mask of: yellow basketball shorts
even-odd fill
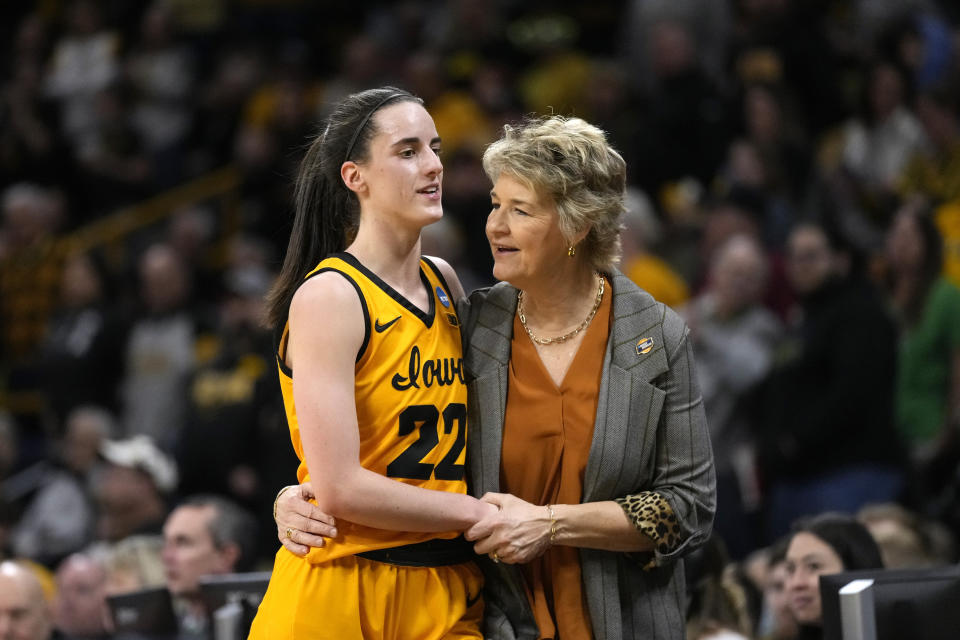
[[[249,638],[256,640],[427,640],[482,639],[483,602],[481,596],[484,577],[473,562],[436,567],[402,566],[351,555],[314,565],[281,548],[277,555],[269,586],[251,627]]]

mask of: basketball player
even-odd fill
[[[269,319],[278,330],[278,368],[292,441],[300,462],[297,478],[314,480],[318,507],[337,518],[337,535],[302,559],[281,548],[277,555],[269,587],[251,630],[250,638],[423,638],[480,638],[482,576],[471,561],[472,551],[458,534],[497,508],[467,495],[463,465],[466,440],[466,394],[458,320],[453,302],[464,294],[451,268],[442,260],[420,257],[420,229],[442,218],[440,140],[433,122],[418,97],[388,86],[351,95],[339,104],[304,158],[296,184],[296,216],[282,272],[270,296]]]

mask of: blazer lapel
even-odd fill
[[[513,318],[516,308],[516,289],[502,283],[491,288],[484,301],[473,312],[478,314],[475,322],[471,322],[469,342],[465,351],[465,366],[468,377],[469,424],[468,429],[468,456],[470,467],[470,490],[473,495],[480,496],[487,492],[499,492],[500,466],[505,408],[507,396],[508,374]]]
[[[611,277],[612,303],[612,325],[605,356],[593,436],[584,478],[582,498],[584,502],[608,499],[619,494],[617,483],[624,481],[623,472],[633,466],[623,457],[636,451],[639,444],[628,440],[637,436],[637,430],[631,422],[643,408],[633,401],[635,397],[644,398],[647,394],[637,394],[638,387],[649,386],[649,382],[667,370],[667,356],[665,352],[661,324],[664,310],[649,296],[641,297],[639,287],[615,269]]]

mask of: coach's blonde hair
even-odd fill
[[[549,116],[529,120],[519,125],[505,125],[502,137],[487,148],[483,157],[483,168],[493,183],[503,174],[511,176],[542,195],[549,195],[558,209],[560,232],[570,244],[578,234],[589,227],[589,231],[578,250],[599,271],[609,272],[620,258],[620,218],[625,209],[626,165],[621,155],[610,146],[603,131],[578,117]]]

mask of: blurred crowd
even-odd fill
[[[960,525],[960,7],[949,0],[623,0],[569,3],[509,0],[381,0],[357,4],[301,0],[35,0],[0,8],[0,555],[29,563],[51,594],[63,573],[93,563],[101,591],[169,584],[175,572],[170,512],[200,494],[218,495],[255,519],[250,566],[269,567],[277,542],[270,509],[276,490],[295,479],[296,463],[284,420],[270,333],[261,326],[262,301],[281,262],[290,225],[292,179],[300,156],[331,104],[349,93],[387,83],[422,96],[443,139],[445,220],[424,233],[424,252],[449,259],[468,289],[492,283],[490,256],[483,231],[490,195],[479,157],[504,124],[534,113],[575,114],[603,128],[628,162],[629,185],[621,270],[686,317],[715,451],[719,495],[715,545],[698,564],[690,586],[727,583],[732,569],[759,603],[738,627],[748,638],[775,631],[761,594],[772,583],[776,545],[798,517],[828,511],[858,512],[889,545],[900,566],[956,563]],[[158,215],[142,216],[151,200],[226,169],[233,178],[221,194],[168,199]],[[111,235],[121,217],[143,220]]]

